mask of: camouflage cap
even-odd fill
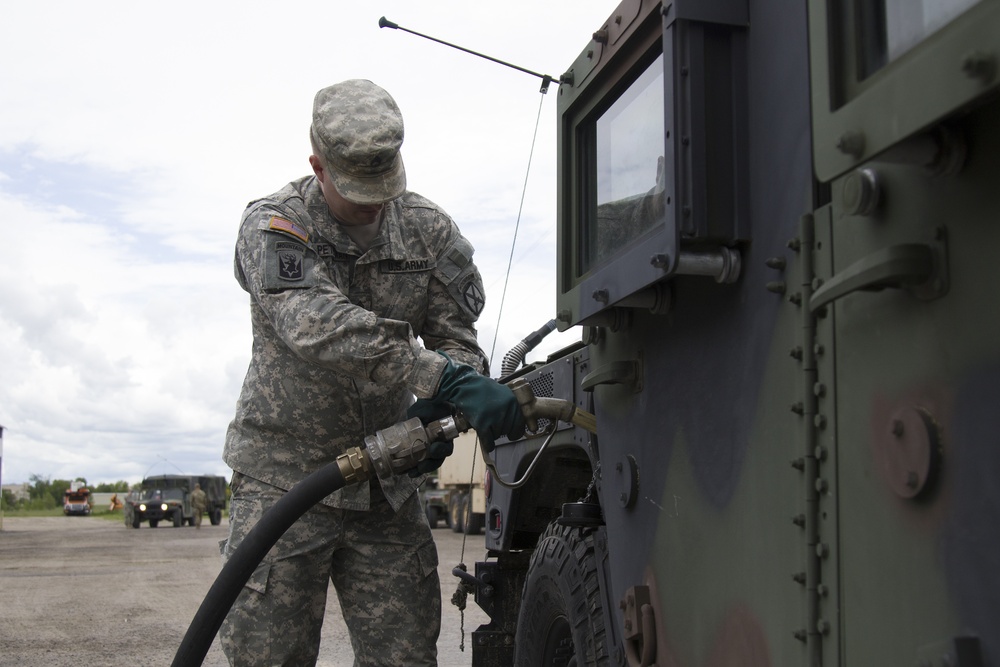
[[[404,136],[402,115],[393,98],[383,89],[370,81],[357,79],[342,82],[320,90],[314,100],[311,136],[317,149],[322,152],[335,188],[342,197],[354,203],[363,204],[381,203],[400,196],[406,188],[405,170],[399,150]]]

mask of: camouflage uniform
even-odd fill
[[[379,232],[366,251],[359,248],[332,217],[316,176],[294,181],[273,195],[251,203],[244,214],[236,247],[236,277],[249,294],[254,338],[251,363],[225,444],[224,460],[234,471],[229,540],[223,543],[223,554],[231,554],[262,514],[286,490],[375,431],[401,421],[414,397],[433,398],[446,362],[434,349],[483,371],[485,364],[473,327],[483,304],[482,281],[472,259],[473,249],[450,218],[429,200],[409,191],[385,203]],[[415,492],[422,479],[405,476],[357,485],[334,492],[305,514],[277,543],[249,580],[222,627],[221,640],[232,665],[313,664],[317,657],[328,579],[334,582],[350,632],[358,665],[435,665],[440,620],[440,589],[435,546]]]
[[[371,483],[371,510],[362,512],[316,505],[285,533],[254,572],[225,621],[221,635],[222,645],[232,665],[314,665],[317,659],[327,594],[327,582],[332,580],[350,634],[357,665],[436,665],[436,644],[440,629],[441,599],[437,552],[416,493],[411,495],[396,512],[378,491],[378,481]],[[229,542],[231,549],[237,547],[264,511],[280,499],[284,491],[248,477],[240,477],[230,508],[231,532]]]
[[[199,529],[204,512],[208,509],[208,501],[207,494],[200,487],[197,483],[191,494],[190,500],[194,518],[195,527]]]

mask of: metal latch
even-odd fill
[[[859,290],[878,290],[886,288],[901,288],[909,290],[913,295],[922,300],[931,300],[943,296],[948,290],[946,252],[942,229],[935,244],[912,243],[893,245],[878,251],[852,264],[834,276],[814,291],[809,303],[810,312],[814,313],[827,304]]]

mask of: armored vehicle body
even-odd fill
[[[542,424],[544,437],[497,444],[486,506],[486,560],[476,565],[476,600],[492,619],[473,633],[473,665],[955,665],[1000,665],[1000,319],[994,247],[1000,247],[1000,2],[993,0],[806,0],[624,0],[559,80],[559,133],[557,319],[560,329],[580,328],[582,343],[517,371],[539,395],[569,399],[597,416],[596,436],[567,424]]]
[[[219,525],[226,502],[226,480],[223,476],[209,475],[194,476],[188,475],[163,475],[143,479],[139,492],[130,495],[126,500],[124,508],[124,521],[126,526],[137,528],[146,521],[153,529],[162,521],[171,521],[174,527],[180,527],[184,525],[195,525],[194,509],[189,498],[197,482],[205,492],[208,499],[208,507],[206,511],[212,525]]]

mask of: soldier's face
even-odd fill
[[[349,201],[341,196],[327,176],[326,170],[315,156],[310,156],[310,162],[317,177],[322,191],[331,213],[338,222],[345,225],[357,226],[371,224],[378,221],[381,215],[384,204],[372,204],[362,205]]]

